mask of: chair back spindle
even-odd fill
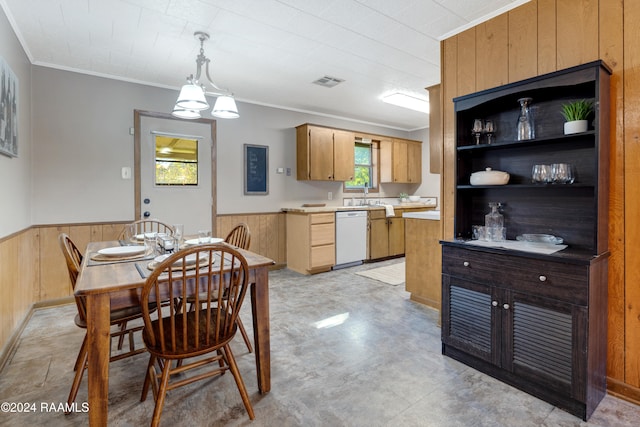
[[[161,353],[176,356],[194,355],[209,351],[210,347],[233,339],[236,329],[236,319],[247,289],[247,279],[248,269],[246,261],[239,253],[225,245],[205,245],[186,249],[175,254],[159,264],[148,279],[142,293],[142,307],[145,326],[145,336],[152,348]],[[157,304],[157,314],[160,321],[156,321],[147,307],[150,302],[167,302],[171,304]],[[190,310],[191,303],[199,309]]]

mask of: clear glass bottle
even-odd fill
[[[535,131],[534,120],[532,112],[531,107],[532,98],[521,98],[517,100],[519,101],[521,107],[520,114],[518,118],[517,127],[517,141],[527,140],[535,139]]]
[[[485,215],[485,227],[487,240],[492,241],[504,241],[504,217],[498,210],[501,205],[499,202],[490,202],[489,206],[491,210],[488,214]]]

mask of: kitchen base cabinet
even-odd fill
[[[369,211],[369,260],[373,260],[404,255],[405,251],[404,228],[404,220],[402,217],[403,210],[395,208],[393,217],[387,217],[385,210],[377,210]]]
[[[443,353],[555,405],[585,420],[591,415],[606,392],[606,280],[602,283],[602,275],[606,276],[607,256],[584,260],[566,260],[532,259],[526,255],[507,255],[491,249],[468,249],[464,243],[443,243],[443,293],[442,318]]]
[[[394,208],[394,217],[387,217],[384,209],[369,210],[369,221],[368,230],[369,248],[367,260],[372,261],[386,258],[403,256],[405,253],[405,220],[402,215],[406,212],[421,212],[432,208],[418,207],[413,207],[409,205],[400,205],[402,208]]]
[[[287,268],[303,274],[313,274],[330,270],[335,263],[335,213],[317,213],[309,214],[288,212],[286,221],[287,243]]]
[[[440,228],[440,221],[424,219],[404,218],[405,243],[406,280],[405,285],[406,291],[411,293],[411,300],[421,303],[439,310],[441,306],[441,249],[439,244]]]

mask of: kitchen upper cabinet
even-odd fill
[[[355,138],[353,132],[346,131],[305,124],[297,127],[297,180],[346,181],[353,179],[354,169],[354,154]]]
[[[418,141],[395,139],[387,139],[380,142],[381,157],[380,159],[381,171],[380,169],[381,182],[386,183],[420,183],[422,176],[422,143]]]
[[[355,153],[355,137],[353,132],[338,130],[334,130],[333,135],[333,151],[334,155],[333,166],[333,180],[338,181],[349,181],[353,180],[355,167],[355,161],[354,157]]]

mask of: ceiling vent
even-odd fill
[[[341,79],[329,76],[325,76],[313,81],[313,83],[324,87],[331,88],[345,81],[344,79]]]

